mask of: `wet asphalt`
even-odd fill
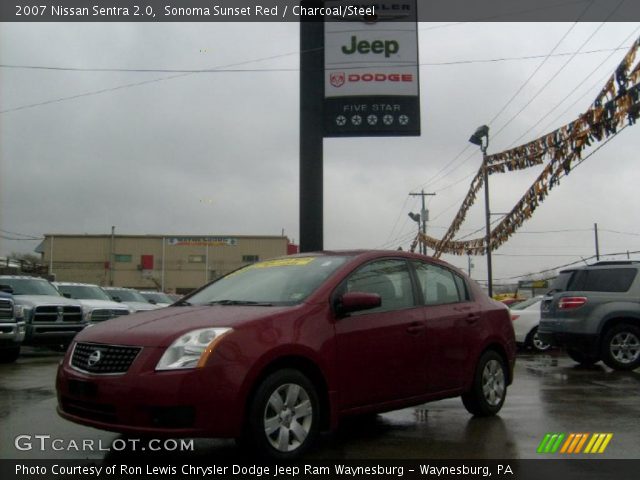
[[[445,400],[374,416],[349,419],[336,432],[323,435],[317,448],[308,454],[308,459],[527,459],[552,458],[537,453],[538,446],[547,433],[612,433],[613,437],[604,452],[597,458],[618,459],[640,459],[640,368],[632,372],[616,372],[600,364],[587,368],[578,366],[559,351],[546,354],[520,353],[517,359],[514,384],[509,388],[506,402],[499,415],[493,418],[473,418],[466,412],[459,398]],[[55,373],[62,354],[40,349],[27,349],[15,364],[0,364],[0,459],[68,459],[117,460],[131,454],[119,435],[70,423],[56,415]],[[154,452],[145,451],[144,458],[180,461],[243,459],[244,452],[230,440],[195,439],[192,451]],[[67,447],[71,441],[80,444],[85,440],[93,440],[93,450],[78,451]],[[42,446],[35,435],[49,435],[64,448],[54,450],[47,438]],[[25,436],[20,444],[23,450],[16,447],[17,436]],[[575,458],[589,458],[588,454],[580,453]],[[123,451],[108,450],[113,444]]]

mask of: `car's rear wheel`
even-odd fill
[[[593,356],[572,348],[567,348],[566,352],[569,357],[576,362],[584,366],[588,366],[592,365],[596,363],[600,360],[597,356]]]
[[[608,330],[604,337],[602,352],[602,358],[606,365],[615,370],[632,370],[640,366],[640,328],[634,325],[628,324],[619,324]]]
[[[0,363],[10,363],[15,362],[18,358],[20,354],[20,346],[15,347],[11,347],[3,349],[0,349]]]
[[[297,457],[314,443],[318,435],[320,422],[320,405],[314,384],[300,371],[292,369],[284,369],[275,372],[266,377],[256,390],[250,405],[245,442],[253,447],[263,456],[284,460]]]
[[[536,327],[527,335],[526,345],[533,349],[534,351],[539,352],[544,352],[550,349],[551,345],[541,340],[538,333],[538,327]]]
[[[481,356],[476,369],[471,390],[462,395],[462,401],[466,409],[472,414],[476,416],[492,416],[499,412],[506,398],[507,386],[507,371],[504,359],[496,352],[491,350],[486,352]]]

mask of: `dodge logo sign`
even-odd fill
[[[101,354],[100,350],[95,350],[88,358],[88,366],[94,366],[100,362],[101,358]]]
[[[345,73],[343,72],[339,72],[335,73],[331,73],[330,78],[330,82],[332,86],[337,87],[341,87],[345,82]]]

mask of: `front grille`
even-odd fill
[[[114,318],[120,316],[129,314],[129,310],[117,309],[94,309],[91,314],[91,322],[100,322]]]
[[[9,319],[13,318],[13,304],[11,300],[7,299],[0,299],[0,319],[5,319],[9,318]]]
[[[119,346],[85,343],[77,343],[74,349],[71,364],[74,368],[87,373],[104,374],[118,374],[127,372],[142,347]]]
[[[78,306],[53,306],[38,306],[35,310],[33,320],[35,322],[54,322],[59,320],[66,322],[82,323],[82,308]]]

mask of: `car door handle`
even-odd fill
[[[413,335],[418,334],[423,331],[425,327],[424,323],[420,322],[414,322],[407,327],[407,331],[408,333]]]
[[[466,318],[467,323],[472,324],[476,323],[480,318],[480,315],[476,313],[469,313]]]

